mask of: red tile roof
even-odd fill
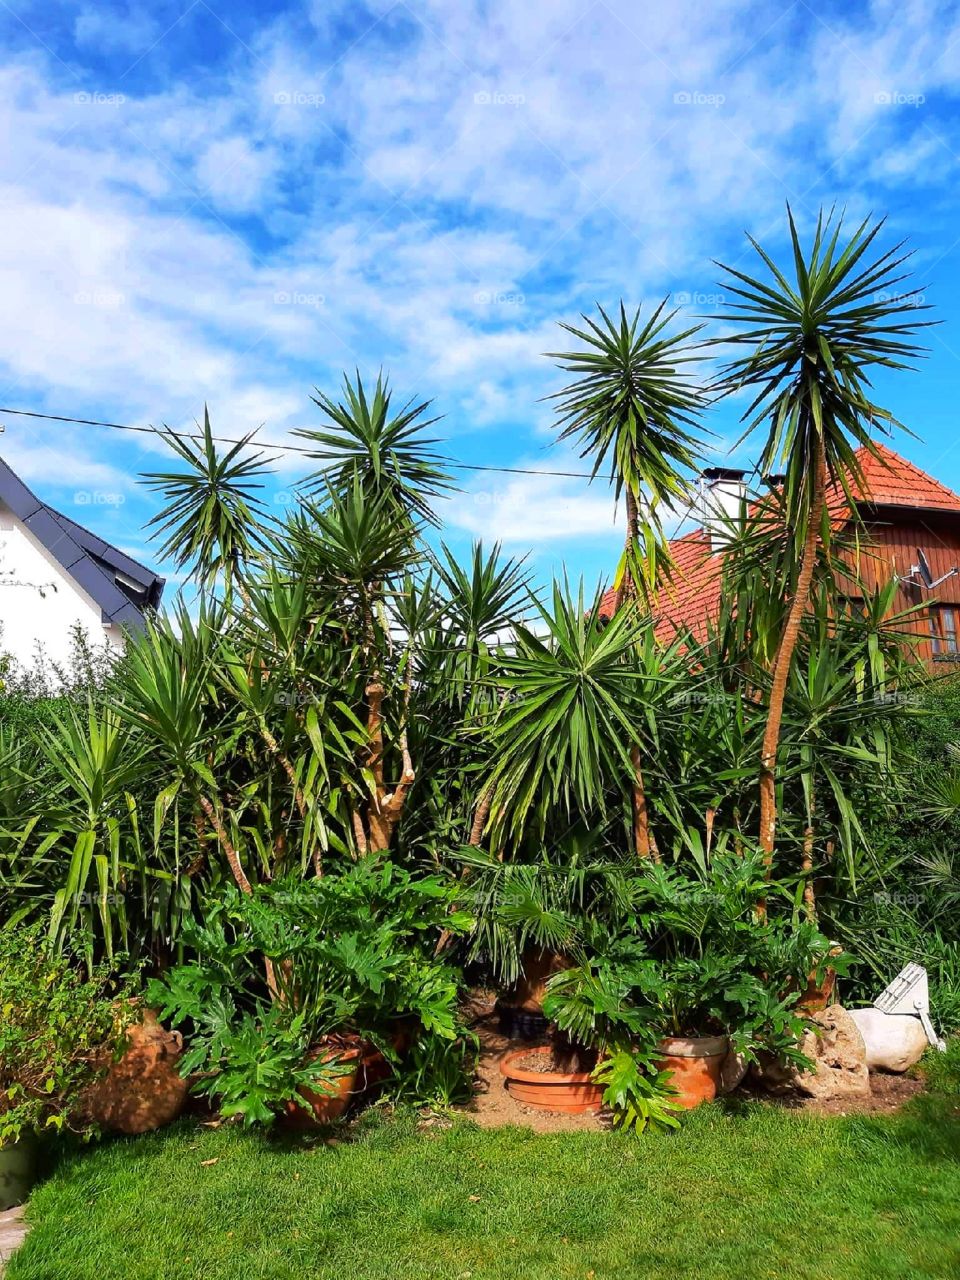
[[[706,623],[717,614],[720,594],[722,557],[712,551],[709,536],[699,528],[680,538],[671,540],[670,549],[674,564],[672,580],[660,590],[657,609],[658,617],[655,629],[658,638],[666,641],[672,638],[676,629],[689,628],[699,640],[705,639]],[[610,588],[603,596],[600,607],[601,617],[612,617],[616,591]]]
[[[669,543],[675,566],[671,582],[662,588],[658,602],[655,632],[661,640],[670,640],[677,630],[689,629],[698,640],[704,639],[708,622],[716,617],[720,600],[722,556],[711,551],[710,538],[701,528]],[[960,497],[883,444],[877,443],[877,456],[862,448],[857,454],[865,483],[851,486],[858,503],[919,509],[952,511],[960,515]],[[840,486],[833,486],[827,499],[838,523],[843,524],[847,503]],[[616,592],[610,588],[603,597],[600,605],[601,617],[612,617]]]
[[[865,487],[854,486],[854,492],[860,501],[877,505],[901,506],[916,509],[933,509],[960,512],[960,498],[945,486],[883,444],[876,442],[878,458],[864,448],[857,451],[857,457],[864,477]]]

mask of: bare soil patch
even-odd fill
[[[907,1074],[902,1075],[873,1070],[870,1074],[871,1094],[861,1097],[849,1097],[818,1101],[794,1091],[779,1095],[774,1095],[751,1086],[748,1080],[734,1095],[753,1099],[797,1110],[805,1110],[824,1115],[887,1114],[896,1112],[925,1088],[925,1082],[921,1075]]]

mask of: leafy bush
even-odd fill
[[[204,923],[188,929],[187,942],[197,957],[150,984],[148,997],[174,1025],[190,1027],[190,1044],[182,1065],[183,1074],[201,1073],[198,1091],[220,1099],[224,1113],[242,1115],[246,1123],[269,1123],[283,1104],[298,1102],[301,1087],[327,1091],[343,1068],[340,1058],[344,1049],[371,1044],[382,1054],[406,1096],[430,1097],[436,1084],[444,1096],[456,1091],[450,1076],[462,1076],[468,1066],[456,1010],[459,987],[459,971],[434,954],[441,929],[461,933],[472,921],[453,910],[454,884],[436,877],[416,877],[388,862],[370,858],[345,873],[304,881],[291,877],[243,894],[231,886],[209,909]],[[411,1036],[410,1069],[406,1076],[398,1043]],[[327,1045],[333,1053],[310,1054]]]
[[[662,1120],[665,1079],[656,1069],[657,1045],[663,1037],[728,1035],[733,1050],[754,1061],[761,1050],[802,1066],[809,1065],[797,1046],[806,1023],[798,1007],[811,974],[845,964],[846,957],[831,956],[831,943],[812,923],[769,915],[758,918],[757,905],[771,891],[758,856],[719,855],[703,875],[652,863],[620,886],[624,910],[618,918],[585,923],[573,946],[574,965],[550,978],[544,1012],[575,1042],[594,1046],[603,1053],[596,1078],[607,1085],[607,1098],[623,1124],[642,1128],[648,1119]]]
[[[0,929],[0,1146],[17,1141],[22,1134],[49,1127],[87,1133],[92,1129],[82,1116],[83,1094],[108,1067],[112,1057],[122,1051],[126,1028],[134,1016],[131,984],[117,986],[106,966],[100,966],[85,977],[66,955],[58,954],[36,927]]]

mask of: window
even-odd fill
[[[960,648],[958,644],[957,624],[960,611],[954,606],[932,606],[930,610],[930,629],[934,659],[941,661],[960,661]]]

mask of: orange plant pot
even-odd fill
[[[371,1046],[342,1049],[332,1048],[319,1048],[310,1055],[327,1063],[335,1059],[345,1069],[343,1074],[331,1079],[329,1083],[330,1093],[303,1088],[298,1091],[307,1108],[288,1101],[285,1110],[286,1118],[296,1128],[312,1128],[326,1126],[341,1118],[353,1100],[373,1085],[381,1082],[389,1072],[388,1065],[380,1052]]]
[[[670,1105],[684,1109],[692,1109],[704,1102],[715,1099],[719,1090],[722,1066],[729,1049],[727,1036],[676,1038],[662,1040],[659,1046],[660,1054],[656,1063],[658,1070],[670,1072],[669,1085],[678,1092],[676,1097],[670,1099]]]
[[[593,1082],[590,1072],[542,1072],[525,1069],[515,1064],[519,1059],[534,1053],[548,1055],[553,1053],[548,1045],[517,1050],[504,1056],[500,1063],[500,1070],[505,1079],[508,1093],[518,1102],[545,1110],[572,1114],[595,1113],[602,1109],[603,1086]]]

